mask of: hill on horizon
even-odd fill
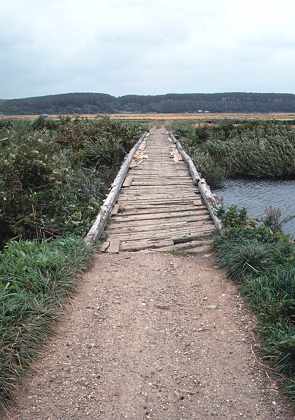
[[[272,112],[295,112],[295,94],[277,93],[249,93],[233,92],[231,93],[203,93],[181,94],[147,95],[128,95],[116,97],[111,95],[99,93],[72,93],[52,95],[18,99],[0,99],[0,114],[9,115],[34,114],[72,114],[76,113],[81,114],[112,113],[195,113],[200,111],[219,112],[242,112],[246,113],[257,112],[265,113]]]

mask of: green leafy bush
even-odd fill
[[[0,200],[2,204],[0,211],[0,247],[10,238],[22,238],[26,239],[51,237],[62,235],[66,232],[73,232],[81,234],[86,231],[91,222],[95,217],[103,198],[117,171],[125,155],[130,149],[138,138],[141,132],[141,127],[134,125],[130,126],[117,123],[105,118],[91,121],[78,119],[60,121],[54,130],[47,128],[39,118],[34,125],[27,124],[15,125],[7,131],[8,140],[0,144]]]

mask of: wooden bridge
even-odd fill
[[[215,226],[207,206],[202,198],[199,188],[189,172],[189,167],[165,128],[158,129],[154,128],[142,140],[130,158],[116,179],[108,199],[92,230],[88,235],[88,238],[94,238],[98,230],[103,241],[100,247],[101,252],[115,253],[129,251],[155,250],[160,251],[184,251],[192,253],[202,253],[210,251],[212,240],[212,234],[215,230]]]

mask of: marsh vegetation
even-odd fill
[[[176,126],[176,134],[181,137],[189,153],[204,176],[212,187],[220,187],[226,178],[271,179],[295,179],[295,131],[290,124],[274,122],[265,123],[253,122],[241,124],[222,124],[217,126],[197,128],[187,124]]]

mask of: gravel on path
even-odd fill
[[[255,354],[254,319],[247,311],[238,295],[237,287],[217,268],[213,257],[206,255],[202,257],[141,252],[113,255],[99,254],[95,257],[93,267],[80,281],[77,292],[65,309],[65,313],[57,324],[56,332],[33,367],[33,371],[26,376],[17,391],[14,405],[6,418],[12,420],[35,420],[134,419],[176,420],[233,419],[286,420],[295,419],[287,403],[280,395],[274,382],[266,375],[259,359]]]

